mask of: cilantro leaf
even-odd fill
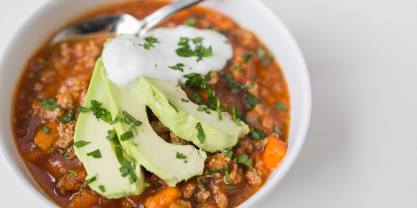
[[[185,65],[181,63],[179,63],[174,66],[170,66],[168,67],[174,70],[178,70],[182,72],[184,72],[184,69],[183,68]]]
[[[197,136],[201,144],[203,143],[205,139],[205,135],[202,127],[200,122],[197,123],[195,128],[196,128],[198,132]]]
[[[246,63],[250,62],[248,61],[251,60],[253,56],[253,52],[252,52],[242,55],[242,59],[243,58],[245,63]]]
[[[178,114],[179,112],[175,105],[169,100],[168,99],[168,103],[173,109],[174,107],[174,109]]]
[[[42,125],[41,127],[42,131],[46,134],[49,134],[50,132],[50,128],[46,126]]]
[[[266,136],[266,135],[263,131],[257,130],[253,129],[255,128],[250,128],[250,131],[251,137],[255,139],[256,140],[261,140],[265,138]]]
[[[43,99],[41,103],[41,108],[42,106],[45,110],[50,111],[51,111],[59,107],[55,98],[49,98],[47,99]]]
[[[248,168],[249,166],[249,170],[252,170],[253,166],[253,159],[251,158],[247,158],[249,157],[245,154],[242,154],[236,157],[236,162],[239,163],[246,165]]]
[[[121,168],[119,169],[121,173],[122,177],[129,175],[129,180],[131,183],[132,184],[137,181],[137,177],[134,171],[134,163],[129,162],[128,160],[124,158],[123,154],[123,150],[119,147],[115,147],[115,150],[116,156],[118,160],[121,165]]]
[[[76,142],[74,142],[73,145],[77,148],[79,148],[87,145],[91,143],[92,142],[78,141]]]
[[[182,77],[187,78],[186,82],[184,83],[188,86],[192,88],[199,88],[202,81],[201,74],[197,73],[189,73],[191,74],[187,74]]]
[[[233,154],[233,151],[229,149],[224,149],[223,151],[222,149],[223,156],[225,156],[229,158],[232,158]]]
[[[275,132],[280,135],[281,133],[281,131],[275,126],[273,126],[273,128],[274,132]]]
[[[99,188],[102,193],[105,192],[105,189],[103,185],[100,185]]]
[[[116,143],[117,144],[119,144],[120,143],[118,137],[118,136],[115,130],[109,130],[107,131],[108,135],[107,138],[106,136],[107,140],[111,141],[110,142],[112,141]]]
[[[123,121],[119,113],[116,117],[110,124],[111,125],[115,124],[115,123]]]
[[[133,133],[132,131],[128,131],[126,132],[120,136],[120,140],[123,141],[129,140],[130,139],[134,137]]]
[[[194,92],[192,96],[194,101],[196,104],[200,104],[201,102],[201,98],[198,92]]]
[[[75,110],[76,109],[72,108],[70,114],[68,115],[60,116],[62,117],[57,117],[57,118],[62,124],[66,124],[70,122],[75,120]]]
[[[201,178],[197,180],[199,181],[199,182],[206,191],[209,191],[209,187],[203,182]]]
[[[96,150],[92,152],[88,153],[87,152],[87,156],[92,156],[94,158],[101,158],[102,157],[99,149]]]
[[[245,98],[245,102],[250,108],[251,109],[255,107],[257,103],[258,104],[261,104],[261,102],[255,97],[249,93],[246,93]]]
[[[193,27],[195,26],[196,22],[195,18],[191,17],[189,18],[188,18],[184,24],[188,26]]]
[[[232,117],[234,121],[238,126],[242,126],[240,122],[238,121],[236,113],[236,109],[234,105],[232,107]]]
[[[227,185],[227,189],[230,190],[237,189],[237,185]]]
[[[187,156],[186,156],[181,153],[177,152],[176,157],[176,158],[181,159],[187,159]]]
[[[70,169],[71,170],[66,171],[69,173],[72,173],[74,176],[75,177],[79,176],[77,175],[79,174],[75,171]]]
[[[78,106],[77,109],[82,113],[87,112],[91,110],[92,109],[81,106]]]
[[[276,109],[284,111],[288,111],[288,109],[283,102],[279,102],[281,103],[277,103],[275,106]]]
[[[128,124],[132,123],[136,126],[139,126],[143,123],[139,121],[132,116],[128,113],[125,111],[123,111],[123,115],[127,118],[124,118],[129,122]]]
[[[222,121],[222,112],[220,108],[220,105],[221,103],[218,97],[217,98],[217,110],[219,118],[219,121]]]

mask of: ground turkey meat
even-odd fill
[[[261,185],[262,183],[262,172],[255,168],[251,169],[253,170],[249,170],[246,174],[246,177],[252,185],[257,186]]]
[[[226,194],[225,195],[225,190],[220,187],[221,186],[215,185],[213,188],[213,194],[214,192],[216,202],[219,208],[226,208],[228,205],[228,198]]]
[[[46,121],[48,121],[56,119],[58,117],[59,117],[63,116],[64,112],[62,109],[58,108],[55,109],[51,111],[45,110],[43,110],[42,115],[42,119]]]
[[[206,161],[208,161],[208,163],[206,165],[207,168],[205,169],[208,171],[216,169],[221,169],[224,167],[222,166],[228,167],[228,163],[229,163],[231,159],[222,155],[222,153],[218,153],[208,157]],[[207,170],[208,169],[210,170]]]
[[[186,145],[190,144],[190,142],[185,140],[180,137],[179,137],[172,132],[170,132],[171,143],[173,144],[182,145]]]
[[[246,120],[249,125],[254,127],[256,129],[264,131],[267,134],[271,134],[273,131],[273,125],[278,126],[278,122],[277,124],[275,120],[274,122],[273,116],[275,115],[274,110],[269,107],[262,104],[257,104],[253,109],[246,114],[247,120]]]
[[[197,186],[195,183],[191,182],[186,182],[183,187],[183,197],[187,199],[190,198]]]
[[[160,121],[158,120],[150,122],[153,129],[157,134],[159,136],[166,141],[169,141],[170,137],[170,132],[169,128],[168,128]]]
[[[73,91],[67,91],[63,93],[56,96],[57,102],[58,105],[63,109],[68,110],[78,106],[75,106],[75,103],[79,96],[79,92]]]
[[[189,201],[181,200],[183,199],[178,199],[177,201],[169,206],[169,208],[192,208],[191,203]]]
[[[56,141],[55,143],[57,147],[64,149],[66,149],[71,146],[74,140],[74,134],[76,122],[75,121],[71,121],[70,123],[64,124],[60,123],[58,127],[58,131],[59,137]]]

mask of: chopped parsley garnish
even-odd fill
[[[237,185],[227,185],[227,189],[230,190],[232,190],[237,189]]]
[[[260,140],[265,138],[266,136],[266,135],[263,131],[255,130],[254,128],[250,128],[250,133],[251,137],[255,139],[256,140]]]
[[[236,66],[234,69],[237,71],[240,71],[244,68],[241,66]]]
[[[73,145],[77,148],[79,148],[87,145],[91,143],[92,142],[78,141],[76,142],[74,142]]]
[[[237,118],[238,118],[242,121],[246,121],[246,116],[238,109],[234,109],[236,110],[236,114]]]
[[[91,110],[92,109],[81,106],[78,106],[77,109],[82,113],[87,112]]]
[[[207,175],[212,175],[216,173],[224,172],[228,172],[228,168],[224,166],[223,167],[222,169],[215,169],[208,172]]]
[[[197,123],[195,128],[196,128],[198,132],[197,136],[201,144],[203,143],[205,139],[205,135],[202,127],[200,122]]]
[[[201,102],[201,98],[198,92],[194,92],[192,95],[193,99],[196,104],[200,104]]]
[[[195,18],[191,17],[189,18],[188,18],[184,24],[188,26],[193,27],[195,26],[196,22]]]
[[[123,121],[120,115],[119,113],[114,120],[109,124],[112,125],[118,122]]]
[[[266,53],[265,50],[264,50],[260,48],[257,49],[257,54],[259,58],[260,59],[264,57]]]
[[[233,151],[229,149],[224,149],[223,151],[222,149],[223,156],[225,156],[229,158],[232,158],[233,154]]]
[[[87,156],[92,156],[94,158],[101,158],[102,157],[99,149],[96,150],[92,152],[88,153],[87,152]]]
[[[136,119],[128,113],[125,111],[123,111],[123,115],[127,118],[124,119],[126,120],[130,123],[128,124],[132,123],[136,126],[140,126],[142,123]]]
[[[221,30],[220,33],[224,35],[228,35],[229,31],[227,30]]]
[[[257,119],[260,124],[262,124],[261,119],[262,118],[259,118]]]
[[[275,106],[276,109],[284,111],[288,111],[288,109],[283,102],[279,102],[281,103],[277,103]]]
[[[160,187],[161,184],[158,182],[157,184],[156,182],[153,186],[154,191],[155,190]]]
[[[69,173],[72,173],[74,177],[77,177],[78,175],[79,174],[75,171],[70,169],[71,170],[66,171]]]
[[[109,130],[107,131],[108,135],[107,138],[106,136],[107,140],[111,141],[110,142],[112,141],[116,143],[117,144],[119,144],[120,143],[118,137],[118,136],[115,130]]]
[[[274,132],[275,132],[280,135],[281,133],[281,131],[275,126],[273,126],[273,128]]]
[[[232,117],[234,121],[238,126],[242,126],[240,122],[238,121],[236,113],[236,109],[234,105],[232,107]]]
[[[252,170],[253,166],[253,159],[251,158],[247,158],[249,157],[245,154],[242,154],[236,157],[236,162],[239,163],[246,165],[248,168],[249,166],[249,170]]]
[[[93,177],[89,179],[86,179],[85,182],[87,184],[89,184],[97,180],[96,176]]]
[[[139,44],[139,46],[143,46],[145,48],[143,49],[150,50],[151,47],[155,47],[154,46],[153,44],[155,43],[159,43],[157,39],[151,36],[149,36],[145,38],[145,41],[148,43],[143,44]]]
[[[174,110],[178,113],[180,112],[178,110],[173,103],[169,100],[168,99],[168,103],[173,109],[174,107]]]
[[[65,150],[62,154],[65,160],[67,160],[67,157],[71,154],[69,152]]]
[[[90,109],[92,110],[94,115],[95,115],[97,119],[101,119],[105,122],[108,123],[112,122],[112,118],[111,114],[108,110],[104,108],[100,108],[100,105],[101,107],[102,103],[100,103],[96,100],[91,100],[91,105]]]
[[[242,55],[242,59],[243,58],[245,63],[246,63],[250,62],[248,61],[251,60],[253,56],[253,52],[252,52]]]
[[[224,86],[226,88],[232,89],[232,94],[233,96],[245,89],[246,87],[238,82],[234,79],[233,78],[231,74],[221,71],[220,70],[219,75],[220,75],[228,80],[228,84],[227,82]]]
[[[102,193],[105,192],[105,189],[103,185],[100,185],[99,188]]]
[[[205,184],[201,178],[197,180],[199,181],[199,182],[206,191],[209,191],[209,187]]]
[[[189,44],[190,39],[185,37],[181,37],[179,42],[178,45],[182,47],[179,48],[175,50],[178,56],[185,57],[190,57],[194,56],[198,57],[197,62],[199,62],[204,57],[209,57],[213,55],[212,51],[212,47],[207,48],[202,45],[202,42],[203,38],[199,37],[192,39],[192,41],[195,45],[195,49],[193,51],[191,48]]]
[[[129,175],[129,180],[132,185],[137,179],[137,177],[135,173],[133,168],[134,166],[134,161],[130,162],[124,158],[123,154],[123,150],[119,147],[115,147],[115,152],[118,160],[121,165],[121,168],[119,169],[121,173],[122,177]]]
[[[249,93],[246,93],[245,98],[245,102],[250,108],[251,109],[255,107],[257,103],[258,104],[261,104],[261,102],[255,97]]]
[[[186,156],[181,153],[177,152],[176,157],[176,158],[181,159],[187,159],[187,156]]]
[[[42,125],[41,127],[42,131],[46,134],[49,134],[50,132],[50,128],[46,126]]]
[[[184,102],[189,102],[189,100],[182,98],[181,97],[181,101]]]
[[[59,107],[55,98],[49,98],[47,99],[43,99],[41,103],[41,108],[42,106],[45,110],[50,111],[51,111]]]
[[[174,70],[178,70],[182,72],[184,72],[184,69],[183,68],[185,65],[181,63],[179,63],[174,66],[170,66],[168,67]]]
[[[227,170],[225,171],[226,183],[231,183],[230,175],[228,171]],[[223,166],[224,169],[227,167]]]
[[[233,65],[233,62],[231,60],[227,60],[227,63],[225,63],[229,66]]]
[[[222,112],[220,108],[220,105],[221,103],[218,97],[217,98],[217,110],[219,118],[219,121],[222,121]]]
[[[192,88],[199,88],[202,81],[201,74],[197,73],[189,73],[191,74],[187,74],[182,77],[187,78],[187,81],[184,83],[188,86]]]
[[[125,141],[130,139],[134,137],[133,132],[129,130],[129,131],[126,132],[120,136],[120,139],[121,141]]]
[[[62,124],[66,124],[70,122],[75,120],[75,110],[76,109],[72,108],[70,114],[68,115],[60,116],[62,117],[57,117],[57,118]]]
[[[208,114],[211,114],[210,109],[205,105],[199,105],[199,108],[198,106],[197,111],[204,111]]]

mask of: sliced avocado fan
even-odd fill
[[[236,145],[238,138],[242,137],[249,133],[249,127],[244,122],[240,121],[241,126],[237,125],[230,114],[226,112],[222,112],[222,119],[220,122],[218,112],[206,109],[210,112],[196,110],[200,107],[189,100],[186,94],[177,83],[173,82],[144,77],[141,77],[134,86],[134,90],[165,126],[178,136],[188,141],[192,142],[197,146],[206,151],[211,152],[219,151]],[[201,135],[203,131],[204,136]]]
[[[204,162],[207,157],[205,152],[197,149],[191,145],[175,145],[166,142],[156,134],[149,122],[145,105],[137,94],[131,90],[118,87],[109,80],[103,66],[101,66],[101,72],[108,99],[110,102],[110,109],[113,119],[117,117],[124,118],[123,121],[115,123],[115,128],[119,136],[120,143],[129,155],[134,158],[144,167],[149,171],[155,174],[169,185],[174,186],[179,182],[190,178],[197,175],[202,175],[204,168]]]
[[[88,175],[86,181],[90,188],[96,192],[109,199],[115,199],[133,195],[140,195],[148,185],[145,181],[145,176],[141,166],[125,153],[114,141],[110,142],[106,137],[108,136],[108,130],[113,130],[113,126],[100,119],[97,119],[91,110],[79,114],[76,126],[74,140],[74,147],[75,153],[84,166]],[[92,100],[96,100],[103,104],[99,107],[108,109],[109,103],[107,100],[100,72],[102,65],[100,58],[96,64],[83,107],[90,108]],[[122,176],[122,170],[125,171]]]

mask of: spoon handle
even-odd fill
[[[167,18],[171,16],[184,9],[194,5],[204,0],[178,0],[161,8],[156,11],[150,15],[143,19],[145,25],[141,29],[136,35],[140,37],[142,37],[151,29]]]

